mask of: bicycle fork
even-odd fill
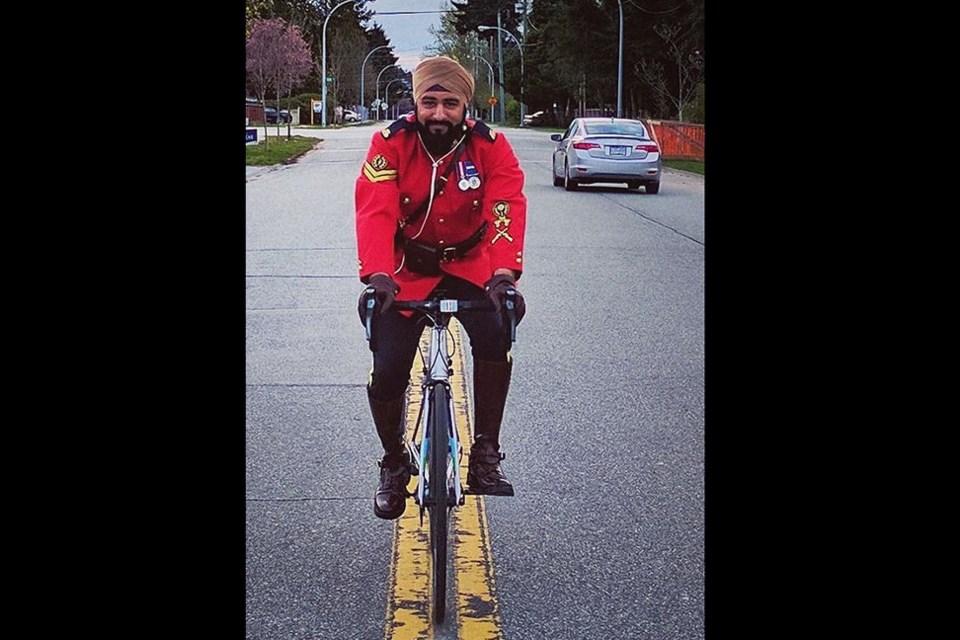
[[[447,344],[448,330],[446,326],[433,325],[429,345],[429,358],[422,386],[423,407],[418,428],[423,429],[421,445],[416,453],[420,472],[414,500],[420,507],[421,526],[427,500],[438,494],[446,497],[448,507],[465,503],[461,485],[460,464],[462,449],[456,425],[453,399],[449,384],[449,377],[453,373]],[[432,446],[443,446],[443,443],[434,443],[429,427],[434,408],[429,400],[435,396],[434,389],[438,385],[444,385],[446,392],[446,410],[450,418],[447,422],[448,430],[445,443],[448,448],[447,478],[429,478],[429,457]],[[432,487],[445,487],[446,490],[435,492]]]

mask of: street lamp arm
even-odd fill
[[[503,28],[494,26],[480,25],[477,30],[481,32],[491,30],[501,31],[510,37],[510,38],[518,47],[520,54],[520,115],[522,124],[525,108],[525,103],[523,95],[524,79],[524,50],[523,46],[517,38],[509,31]]]
[[[500,27],[480,25],[478,28],[479,31],[494,30],[501,31],[510,37],[513,41],[517,45],[520,52],[521,58],[523,58],[523,47],[514,35],[509,31]]]
[[[327,25],[329,20],[337,9],[347,4],[355,2],[357,0],[344,0],[331,9],[324,21],[322,32],[322,74],[321,78],[322,96],[322,126],[327,127],[327,88],[326,65],[326,33]]]
[[[399,64],[395,63],[391,63],[383,68],[378,74],[377,79],[377,83],[379,82],[380,78],[385,71],[390,68],[395,66],[399,66]]]
[[[390,45],[381,45],[369,51],[364,60],[361,66],[365,66],[371,55],[377,50],[390,47]]]
[[[378,74],[375,85],[376,89],[377,99],[379,99],[379,81],[383,73],[388,69],[395,66],[400,66],[396,63],[392,63],[384,67]]]
[[[491,75],[495,75],[495,73],[492,64],[480,55],[476,55],[477,59],[485,63],[489,69]]]
[[[377,50],[390,47],[390,45],[381,45],[371,50],[365,57],[361,66],[360,83],[360,103],[361,115],[366,120],[365,82],[365,66],[371,55]]]
[[[384,92],[384,99],[388,104],[390,103],[389,96],[389,87],[395,82],[401,81],[401,82],[406,80],[406,78],[401,77],[399,78],[395,78],[391,80],[386,84]]]

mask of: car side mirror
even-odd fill
[[[561,140],[562,136],[558,133],[555,133],[550,135],[550,139],[553,141],[558,142]]]

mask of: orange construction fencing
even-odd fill
[[[652,120],[647,120],[648,127],[653,131],[654,138],[660,146],[663,159],[680,159],[704,161],[705,129],[704,125],[672,121]]]

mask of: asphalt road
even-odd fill
[[[511,640],[703,640],[704,626],[704,182],[701,176],[666,170],[659,195],[597,185],[572,193],[551,185],[549,133],[537,130],[499,129],[512,141],[526,175],[529,204],[524,274],[519,284],[529,307],[514,348],[515,370],[503,428],[504,468],[517,490],[514,498],[487,498],[486,503],[502,637]],[[325,141],[291,166],[247,169],[246,200],[247,298],[247,524],[246,637],[251,640],[383,639],[393,525],[371,513],[380,451],[363,392],[371,360],[355,310],[361,285],[356,277],[352,187],[375,127],[360,126],[337,130],[298,130]],[[455,622],[437,632],[436,638],[457,638]]]

